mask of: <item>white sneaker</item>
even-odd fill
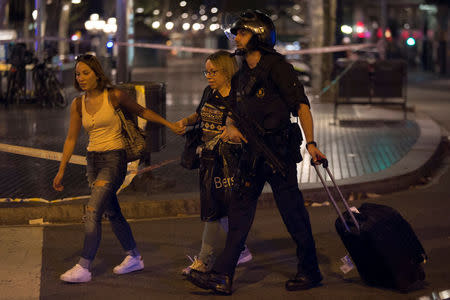
[[[240,253],[240,256],[238,260],[237,265],[248,262],[249,261],[253,258],[251,253],[246,245],[245,246],[244,250]]]
[[[186,256],[191,260],[192,264],[191,265],[187,267],[182,270],[182,275],[184,275],[186,276],[190,274],[191,270],[196,270],[201,272],[205,272],[207,271],[206,266],[202,261],[197,258],[195,255],[193,260],[190,256]]]
[[[115,267],[114,266],[113,273],[118,274],[124,274],[129,273],[135,271],[141,270],[144,268],[144,264],[143,260],[141,256],[138,256],[134,257],[130,255],[127,255],[120,265],[119,265]]]
[[[78,264],[77,264],[72,268],[70,269],[60,276],[60,280],[67,282],[76,283],[89,282],[91,279],[91,272],[87,269]]]

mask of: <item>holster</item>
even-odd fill
[[[301,152],[300,151],[300,147],[303,139],[300,127],[297,123],[291,123],[289,124],[288,133],[288,146],[289,150],[288,151],[292,159],[297,163],[301,162],[302,160]]]
[[[302,158],[300,148],[302,141],[302,135],[301,130],[298,123],[289,123],[284,129],[271,133],[267,133],[266,139],[271,148],[282,157],[283,160],[288,161],[292,161],[296,163],[301,162]]]

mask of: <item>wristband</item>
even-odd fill
[[[307,143],[306,144],[306,148],[308,148],[308,145],[315,145],[313,146],[317,147],[317,143],[315,141],[311,141]]]

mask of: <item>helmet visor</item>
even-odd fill
[[[223,13],[221,17],[221,28],[223,31],[225,35],[229,40],[234,42],[236,35],[231,32],[231,28],[232,29],[234,24],[239,20],[239,16],[229,13]]]

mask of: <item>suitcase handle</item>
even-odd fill
[[[360,233],[360,226],[355,217],[343,195],[335,181],[334,177],[328,167],[328,160],[324,158],[317,161],[320,165],[321,164],[328,174],[340,196],[343,203],[345,207],[357,229]],[[311,159],[311,165],[313,166],[327,193],[329,198],[333,204],[333,205],[341,220],[347,232],[351,232],[344,218],[342,213],[339,208],[326,183],[323,177],[318,170],[317,163]]]

